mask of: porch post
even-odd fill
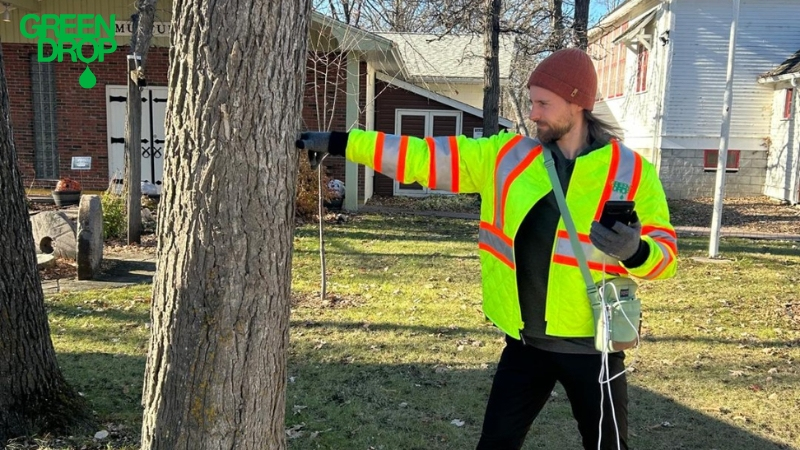
[[[367,66],[366,97],[365,130],[371,131],[375,131],[375,68],[368,61]],[[365,179],[364,188],[364,205],[373,196],[374,190],[373,179],[374,181],[374,170],[364,165],[364,175]]]
[[[346,122],[348,130],[359,128],[360,71],[360,61],[358,55],[354,52],[349,52],[347,58],[347,85],[346,108]],[[345,196],[343,208],[349,211],[357,211],[358,207],[358,186],[359,182],[358,169],[358,164],[347,160],[345,170]]]

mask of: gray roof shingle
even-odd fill
[[[402,57],[408,73],[411,77],[418,77],[431,81],[437,79],[462,79],[466,81],[482,81],[484,70],[483,47],[483,37],[479,35],[450,35],[440,36],[435,34],[378,32],[374,34],[393,40]],[[500,39],[499,66],[501,79],[508,79],[510,75],[511,62],[513,50],[513,38],[501,35]]]

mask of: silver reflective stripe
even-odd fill
[[[648,275],[653,276],[657,276],[661,274],[666,268],[671,260],[670,253],[663,243],[657,242],[659,241],[654,241],[656,245],[660,248],[661,253],[663,256],[661,261],[659,265],[655,269],[651,271]]]
[[[384,140],[381,162],[381,173],[394,179],[405,174],[398,174],[401,136],[386,134]]]
[[[512,246],[507,244],[503,239],[490,231],[480,227],[479,232],[479,242],[488,246],[495,250],[506,258],[509,263],[514,264],[514,259],[513,250]]]
[[[617,144],[618,152],[619,156],[616,174],[612,187],[611,200],[625,200],[629,198],[629,193],[633,186],[637,157],[634,151],[618,143]]]
[[[621,267],[618,260],[605,254],[596,248],[593,244],[580,241],[580,245],[587,259],[587,263],[595,263],[599,265],[605,264],[610,267]],[[577,259],[570,241],[568,237],[557,237],[555,254],[559,256]]]
[[[676,238],[672,235],[664,231],[660,230],[654,230],[647,233],[646,235],[652,238],[656,239],[660,239],[668,242],[672,244],[677,247],[677,242]]]
[[[444,190],[455,191],[456,187],[452,185],[453,175],[453,166],[454,164],[450,138],[448,137],[436,137],[431,139],[434,144],[434,164],[436,180],[435,185],[431,185],[430,188]]]
[[[495,227],[502,230],[504,226],[503,219],[503,209],[502,198],[505,185],[510,181],[508,178],[512,171],[537,147],[541,145],[539,141],[535,139],[524,137],[517,142],[508,152],[504,154],[501,160],[497,163],[495,177],[495,214],[494,223]]]

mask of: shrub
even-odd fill
[[[311,168],[306,159],[301,157],[299,167],[297,184],[296,207],[296,217],[305,221],[309,221],[318,215],[318,206],[319,202],[318,191],[318,171]],[[324,166],[323,168],[322,183],[324,191],[324,200],[331,200],[331,194],[327,187],[329,178],[324,172]]]
[[[103,213],[103,222],[104,238],[119,238],[123,237],[127,230],[126,207],[125,197],[115,194],[109,189],[101,197],[101,201]]]

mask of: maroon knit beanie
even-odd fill
[[[593,111],[597,90],[597,75],[592,61],[588,54],[582,50],[575,48],[569,48],[556,51],[539,63],[530,76],[527,87],[536,86],[549,90],[563,98],[568,102],[576,104],[589,111]]]

